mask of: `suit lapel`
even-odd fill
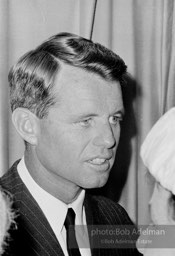
[[[64,255],[59,243],[48,221],[43,213],[37,203],[34,199],[29,192],[25,186],[23,190],[20,206],[20,211],[27,220],[27,224],[25,228],[28,233],[34,239],[37,244],[37,248],[47,248],[47,251],[48,255],[58,255],[62,256]]]
[[[3,185],[6,189],[10,191],[14,197],[14,202],[15,208],[19,209],[19,214],[17,220],[18,224],[18,228],[19,240],[22,238],[26,243],[28,247],[32,247],[32,255],[39,255],[46,256],[44,255],[60,256],[64,256],[62,249],[53,231],[45,216],[41,210],[38,204],[30,193],[18,174],[16,166],[18,164],[14,164],[9,173],[7,178],[4,180]],[[25,255],[28,255],[26,251]]]
[[[114,255],[109,253],[111,252],[109,250],[105,250],[102,248],[96,248],[98,243],[97,239],[93,240],[92,234],[91,230],[92,231],[93,226],[99,225],[103,223],[104,224],[99,213],[98,212],[97,205],[95,205],[92,197],[86,193],[85,198],[84,204],[85,208],[86,218],[88,231],[90,240],[90,244],[91,252],[92,256],[110,256]]]
[[[106,228],[113,224],[111,223],[110,225],[109,220],[108,220],[105,218],[107,217],[102,214],[102,209],[101,209],[99,204],[94,200],[92,195],[86,193],[84,204],[85,208],[87,225],[90,241],[91,252],[92,256],[112,256],[123,255],[123,253],[124,253],[125,256],[125,252],[124,252],[122,253],[116,249],[114,248],[102,248],[101,245],[102,245],[100,240],[98,241],[99,236],[95,238],[93,242],[92,232],[91,232],[93,227],[96,228],[100,228],[103,226],[107,225]],[[99,246],[97,245],[98,243],[99,245]]]

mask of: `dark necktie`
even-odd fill
[[[67,216],[66,217],[65,222],[65,226],[67,233],[67,248],[69,256],[81,256],[78,246],[75,234],[75,213],[73,209],[72,208],[68,208]]]

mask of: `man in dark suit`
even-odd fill
[[[13,198],[13,206],[17,212],[17,229],[12,228],[8,250],[10,255],[26,256],[42,255],[78,255],[137,255],[137,251],[133,248],[129,248],[125,245],[119,246],[110,246],[106,240],[110,238],[105,236],[106,242],[99,239],[95,240],[93,227],[97,227],[101,231],[102,225],[132,225],[132,223],[124,209],[119,205],[105,198],[91,195],[86,192],[90,189],[101,187],[107,182],[113,164],[120,135],[120,125],[124,112],[121,89],[126,73],[126,66],[123,60],[117,55],[101,45],[69,33],[62,33],[52,37],[33,50],[24,55],[12,68],[9,74],[10,94],[13,122],[16,129],[25,142],[25,148],[24,157],[15,163],[11,168],[1,179],[0,183],[3,189],[11,193]],[[70,234],[69,224],[80,227],[75,232]],[[70,246],[70,240],[75,240],[74,245]],[[77,242],[79,248],[71,248],[77,246]],[[131,235],[127,238],[132,240]]]

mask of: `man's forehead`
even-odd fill
[[[61,66],[61,69],[58,74],[55,81],[54,91],[59,94],[62,93],[66,92],[68,94],[76,94],[78,89],[79,93],[81,93],[81,98],[83,94],[85,99],[86,99],[87,95],[93,99],[95,99],[97,94],[96,93],[97,90],[101,90],[101,94],[105,95],[107,91],[109,93],[111,90],[111,99],[116,97],[114,92],[121,93],[119,88],[120,86],[119,82],[114,82],[108,81],[101,77],[99,75],[79,68],[64,64],[64,65]]]
[[[75,83],[77,83],[83,79],[91,76],[94,75],[81,68],[72,66],[67,64],[61,64],[60,69],[57,75],[56,79],[56,83],[59,82],[65,83],[70,82],[70,80]],[[60,85],[61,87],[61,84]]]

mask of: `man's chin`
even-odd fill
[[[94,180],[85,184],[84,184],[83,188],[86,189],[94,189],[103,187],[106,183],[107,183],[109,175],[107,175],[99,179]]]

